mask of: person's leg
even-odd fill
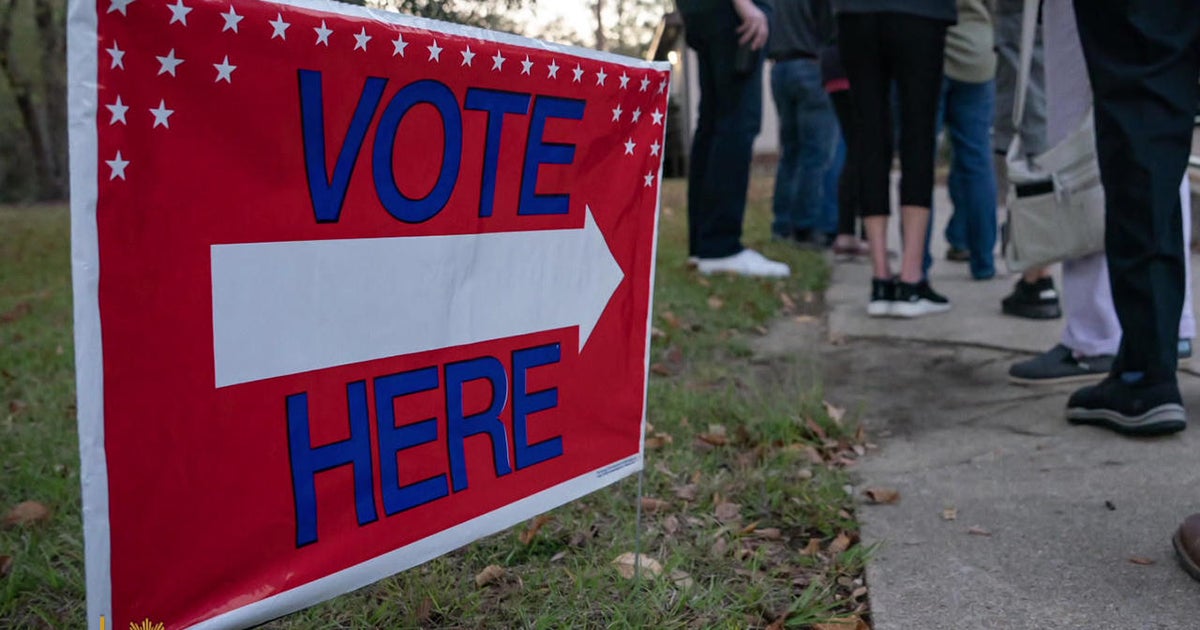
[[[897,289],[897,309],[901,316],[916,316],[949,310],[949,301],[932,291],[924,277],[925,245],[930,225],[935,154],[936,115],[943,76],[942,71],[946,24],[938,21],[904,14],[891,14],[893,28],[888,31],[887,49],[894,59],[903,132],[900,149],[901,173],[900,197],[903,245],[900,279]]]
[[[871,254],[873,277],[876,283],[889,283],[892,275],[887,255],[887,222],[889,210],[890,174],[893,138],[889,115],[891,72],[889,57],[884,54],[880,44],[883,31],[886,27],[879,14],[840,14],[838,18],[840,54],[852,89],[850,95],[854,115],[853,140],[848,147],[848,161],[857,166],[860,209],[864,218]],[[880,304],[876,314],[885,314],[891,305]]]
[[[1114,305],[1124,333],[1110,379],[1075,393],[1068,402],[1067,416],[1072,422],[1098,424],[1123,432],[1160,433],[1182,430],[1187,424],[1175,378],[1178,332],[1186,282],[1179,185],[1187,164],[1200,75],[1200,5],[1162,0],[1076,0],[1076,17],[1095,100],[1095,123],[1100,171],[1106,194],[1106,250]]]
[[[944,230],[943,235],[948,245],[947,259],[953,261],[965,261],[968,247],[966,239],[965,224],[959,211],[956,196],[961,196],[961,191],[955,189],[962,185],[962,178],[955,178],[955,164],[952,158],[947,179],[947,187],[951,202],[950,216]],[[936,127],[936,135],[946,142],[953,142],[949,128],[955,115],[951,108],[955,107],[960,98],[956,90],[957,83],[945,76],[939,102]],[[926,247],[927,253],[931,246],[927,241]],[[926,260],[932,260],[929,255]]]
[[[948,246],[946,257],[950,261],[963,262],[968,260],[968,247],[963,216],[959,211],[955,199],[962,192],[956,189],[962,185],[962,179],[954,176],[955,165],[952,160],[947,183],[948,192],[951,200],[950,216],[943,233]],[[950,141],[948,129],[953,113],[950,109],[955,106],[951,103],[958,100],[954,83],[948,78],[944,78],[938,106],[935,129],[935,136]],[[931,249],[932,231],[930,231],[925,246],[926,251],[923,264],[926,275],[932,263]],[[931,225],[933,219],[931,206]]]
[[[1061,339],[1062,344],[1070,348],[1079,356],[1115,356],[1120,344],[1122,329],[1113,306],[1113,301],[1109,281],[1107,260],[1103,252],[1063,262],[1062,302],[1065,309],[1066,320]]]
[[[826,181],[824,181],[824,191],[826,191],[826,208],[823,213],[827,226],[834,228],[828,233],[838,235],[845,234],[849,235],[854,234],[854,215],[842,216],[841,207],[841,176],[846,168],[846,140],[842,138],[841,125],[839,121],[838,130],[834,135],[834,143],[833,160],[826,171]],[[832,107],[833,101],[831,97],[829,103]]]
[[[1186,344],[1189,356],[1192,341],[1195,337],[1196,323],[1194,312],[1193,295],[1191,283],[1192,271],[1190,262],[1191,258],[1191,213],[1192,209],[1190,183],[1189,177],[1185,174],[1180,186],[1182,229],[1184,239],[1185,291],[1179,329],[1180,347],[1181,352]],[[1191,357],[1184,357],[1181,353],[1180,360]]]
[[[842,134],[842,145],[845,152],[845,157],[838,180],[838,238],[835,244],[835,253],[855,255],[866,253],[862,250],[857,229],[860,205],[859,180],[859,167],[856,161],[857,156],[852,153],[850,149],[857,140],[857,132],[850,92],[846,90],[830,93]]]
[[[700,149],[706,153],[692,163],[690,181],[696,183],[702,211],[688,215],[695,220],[695,256],[704,259],[719,259],[737,254],[742,250],[741,235],[749,179],[753,140],[760,128],[762,101],[762,60],[760,56],[751,72],[743,74],[737,71],[735,63],[738,48],[736,28],[739,21],[731,6],[723,4],[719,9],[705,12],[692,21],[704,30],[696,36],[704,42],[697,50],[703,67],[701,85],[702,90],[699,129],[705,130],[706,138]]]
[[[798,60],[775,62],[771,72],[771,86],[773,99],[778,113],[779,128],[780,158],[777,169],[774,192],[773,206],[774,218],[771,228],[772,236],[790,240],[796,230],[801,228],[800,221],[804,215],[800,211],[802,179],[801,152],[804,139],[801,133],[800,93],[801,89],[798,83],[797,68]]]
[[[797,90],[797,102],[796,113],[800,138],[798,168],[797,224],[801,231],[807,230],[811,232],[813,242],[819,243],[826,231],[822,217],[825,204],[824,190],[826,173],[833,158],[837,131],[836,118],[822,85],[820,63],[814,60],[797,60],[794,74]]]
[[[708,40],[716,29],[713,24],[716,18],[712,11],[699,13],[683,13],[687,44],[696,51],[699,94],[697,124],[690,152],[688,172],[687,205],[689,245],[689,257],[700,257],[699,226],[713,213],[712,205],[713,199],[707,188],[706,178],[715,125],[714,96],[716,83],[713,54]]]
[[[969,252],[970,272],[974,279],[987,279],[995,276],[994,253],[996,234],[996,186],[991,162],[990,129],[994,97],[992,82],[970,83],[947,79],[951,86],[950,97],[946,101],[946,129],[952,144],[952,160],[948,185],[954,208],[954,220],[958,220],[964,242],[961,247]],[[951,238],[951,228],[947,226],[947,240]]]
[[[853,234],[854,221],[852,216],[848,226],[844,225],[840,211],[839,198],[839,184],[846,158],[846,149],[836,114],[833,118],[833,157],[825,173],[823,188],[824,192],[824,204],[822,212],[822,229],[827,236],[827,243],[845,229],[847,234]],[[830,112],[832,112],[832,99],[830,99]]]

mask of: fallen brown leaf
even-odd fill
[[[780,529],[776,528],[761,528],[763,529],[758,529],[753,533],[758,537],[770,540],[778,540],[782,539],[782,533]]]
[[[698,486],[695,484],[685,484],[687,485],[677,486],[674,490],[675,494],[677,497],[686,501],[694,501],[697,499],[698,491]]]
[[[489,565],[483,569],[480,573],[475,576],[475,582],[477,586],[481,588],[488,585],[496,582],[503,578],[507,573],[505,569],[497,565]]]
[[[694,585],[694,581],[688,573],[681,570],[673,570],[670,574],[670,578],[676,587],[683,589],[689,589]]]
[[[854,590],[851,594],[851,600],[857,600],[867,595],[868,591],[867,587],[861,586]]]
[[[801,555],[810,556],[815,555],[821,551],[821,541],[817,538],[810,538],[805,548],[800,551]]]
[[[967,533],[970,535],[983,536],[990,536],[993,534],[988,530],[978,526],[973,526],[968,529]]]
[[[816,317],[809,315],[802,315],[801,316],[797,316],[793,319],[798,323],[805,324],[815,323],[819,321]]]
[[[678,328],[682,325],[680,319],[671,311],[666,311],[661,314],[662,320],[671,328]]]
[[[952,507],[951,508],[947,508],[942,511],[942,516],[943,520],[949,521],[953,521],[957,519],[957,509]]]
[[[431,619],[434,601],[430,598],[426,597],[421,602],[416,611],[416,615],[417,620],[423,623],[427,622]]]
[[[828,439],[827,435],[824,429],[811,418],[806,418],[805,421],[806,426],[810,433],[812,435],[819,440],[824,441]]]
[[[44,522],[50,519],[51,515],[51,511],[49,507],[37,501],[25,501],[14,506],[4,517],[3,521],[5,525],[17,525],[22,526]]]
[[[753,450],[743,451],[736,456],[736,462],[739,470],[748,470],[755,467],[761,458],[761,454],[757,448]]]
[[[661,574],[663,569],[662,565],[656,560],[644,554],[636,554],[633,552],[625,552],[613,560],[612,564],[615,565],[620,575],[627,579],[632,579],[635,575],[637,566],[640,566],[641,572],[646,573],[652,576],[657,576]]]
[[[707,432],[699,434],[699,439],[714,446],[722,446],[729,443],[728,433],[725,426],[717,424],[710,424]]]
[[[21,400],[14,399],[9,402],[9,410],[11,414],[16,415],[20,413],[28,407],[27,403]]]
[[[672,375],[672,371],[662,362],[652,364],[650,370],[653,374],[666,377]]]
[[[657,435],[653,436],[648,436],[645,440],[645,446],[647,450],[661,450],[668,442],[664,436]]]
[[[896,504],[900,499],[900,492],[896,489],[888,487],[869,487],[863,493],[871,504]]]
[[[780,300],[786,310],[790,311],[794,311],[796,307],[796,303],[791,296],[784,292],[780,292],[779,295]]]
[[[785,630],[786,626],[786,614],[776,619],[770,624],[767,626],[766,630]]]
[[[715,558],[721,558],[725,556],[728,550],[728,542],[724,537],[720,537],[714,542],[710,549],[710,554]]]
[[[834,405],[828,401],[824,401],[824,406],[827,413],[832,421],[840,425],[843,419],[845,413],[845,409]]]
[[[651,337],[654,339],[661,339],[667,336],[664,331],[657,327],[652,327],[651,332]]]
[[[663,530],[669,535],[673,535],[679,531],[680,527],[680,523],[677,517],[673,514],[666,517],[663,522]]]
[[[740,518],[740,512],[741,506],[738,504],[727,502],[717,504],[714,511],[718,520],[725,522],[735,521]]]
[[[836,618],[823,623],[813,624],[812,630],[870,630],[869,626],[857,615],[851,615],[853,616]]]
[[[0,578],[6,577],[11,571],[13,564],[13,558],[8,555],[0,555]]]
[[[740,529],[738,533],[741,535],[749,535],[754,533],[757,528],[759,521],[755,521],[747,525]]]
[[[828,553],[833,554],[839,554],[844,552],[849,548],[852,543],[851,538],[844,532],[842,532],[832,541],[827,548]]]
[[[553,517],[545,514],[537,516],[526,530],[522,532],[519,538],[524,545],[529,545],[543,526],[551,521]]]
[[[724,301],[719,297],[714,295],[709,297],[707,301],[708,306],[713,310],[717,310],[721,309],[724,305]]]
[[[1129,558],[1129,562],[1134,564],[1146,566],[1155,564],[1155,560],[1149,558],[1138,556],[1134,556]]]
[[[654,513],[666,508],[670,505],[667,501],[651,497],[641,497],[641,508],[647,513]]]

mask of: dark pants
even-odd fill
[[[1106,251],[1114,306],[1124,334],[1113,369],[1114,374],[1142,373],[1147,383],[1174,382],[1177,363],[1178,328],[1186,281],[1179,188],[1187,164],[1198,97],[1197,81],[1200,76],[1200,5],[1193,0],[1075,0],[1075,12],[1095,99],[1095,124],[1099,162],[1106,195]]]
[[[697,52],[700,95],[698,123],[692,146],[688,177],[689,255],[704,258],[718,258],[734,255],[742,250],[741,237],[749,178],[753,141],[760,129],[762,104],[762,53],[758,55],[750,72],[740,74],[735,67],[738,45],[736,29],[740,21],[730,4],[723,3],[715,10],[683,13],[687,44]]]
[[[900,204],[931,208],[935,151],[935,125],[942,84],[946,23],[904,13],[843,13],[838,16],[839,50],[851,87],[851,94],[858,130],[858,142],[849,147],[850,159],[858,164],[860,170],[863,216],[889,214],[890,173],[893,153],[893,130],[888,110],[891,103],[891,87],[894,81],[898,89],[901,175]]]
[[[858,142],[857,126],[855,122],[850,91],[844,90],[830,94],[839,123],[847,153],[838,181],[838,225],[837,234],[842,235],[853,235],[860,212],[860,183],[859,166],[855,160],[857,155],[849,149]]]

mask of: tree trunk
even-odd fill
[[[596,32],[596,49],[601,50],[607,50],[607,44],[604,30],[603,17],[603,0],[595,0]]]
[[[15,1],[0,3],[0,75],[8,84],[18,110],[22,127],[34,156],[31,162],[34,169],[35,182],[39,193],[42,189],[42,183],[46,181],[47,175],[44,170],[45,163],[41,156],[45,156],[45,148],[42,137],[38,130],[37,114],[28,80],[18,75],[11,54],[11,44],[12,24],[15,12]]]
[[[42,149],[43,171],[47,177],[39,183],[42,198],[51,199],[64,199],[68,196],[67,165],[68,164],[65,49],[65,9],[61,0],[43,0],[35,3],[35,18],[42,46],[42,92],[44,108],[43,115],[39,117],[39,127],[42,138]]]

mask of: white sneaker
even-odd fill
[[[790,275],[790,268],[786,264],[768,259],[756,251],[749,249],[744,249],[737,254],[722,258],[700,258],[697,262],[697,266],[700,273],[706,275],[717,273],[731,273],[751,277],[786,277]]]

